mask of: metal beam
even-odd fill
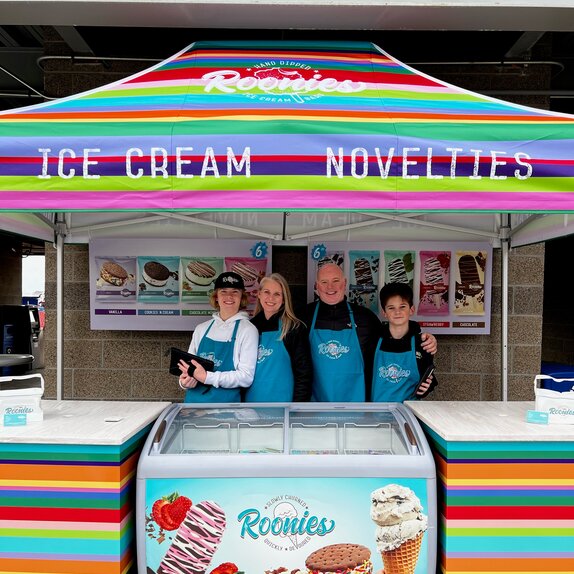
[[[508,51],[506,53],[504,57],[506,59],[508,58],[528,56],[536,43],[541,39],[545,32],[540,32],[533,31],[529,32],[524,32]]]
[[[56,26],[54,27],[57,32],[68,45],[70,47],[74,54],[87,54],[94,55],[93,51],[81,35],[74,26]]]

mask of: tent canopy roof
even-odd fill
[[[574,117],[518,106],[462,90],[409,68],[369,43],[252,42],[198,42],[151,69],[102,88],[65,99],[0,114],[0,194],[2,210],[41,211],[239,211],[351,210],[365,212],[566,212],[574,210],[573,174]]]

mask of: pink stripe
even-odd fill
[[[525,193],[493,192],[397,192],[306,191],[256,190],[215,190],[179,192],[166,191],[144,192],[108,192],[104,191],[88,192],[0,192],[3,209],[31,210],[30,205],[41,205],[44,210],[61,209],[64,204],[68,210],[103,210],[222,209],[282,210],[289,209],[353,210],[380,209],[385,210],[458,212],[470,210],[483,212],[518,211],[532,211],[551,212],[574,211],[574,193],[542,192]]]

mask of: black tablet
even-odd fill
[[[193,373],[196,367],[190,362],[193,360],[197,361],[207,371],[214,371],[215,365],[213,361],[181,350],[171,346],[170,353],[170,363],[169,370],[170,374],[178,376],[181,375],[181,371],[178,365],[181,359],[190,365],[188,372],[189,376],[193,376]]]

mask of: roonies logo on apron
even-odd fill
[[[342,344],[336,340],[331,340],[326,343],[322,343],[318,345],[318,350],[319,354],[324,355],[328,358],[334,360],[339,359],[342,355],[347,353],[350,351],[350,347]]]
[[[410,369],[404,369],[396,364],[391,364],[387,366],[383,366],[379,368],[378,374],[380,378],[385,379],[389,381],[393,384],[399,384],[405,381],[409,377],[411,372]]]
[[[269,348],[267,348],[263,345],[259,345],[258,350],[257,363],[262,363],[265,359],[273,354],[273,349]]]
[[[331,77],[324,77],[318,69],[313,69],[308,65],[292,60],[269,60],[245,69],[243,74],[236,70],[217,70],[203,74],[202,79],[206,81],[204,92],[232,93],[241,92],[248,98],[260,101],[273,102],[295,102],[300,104],[319,98],[328,93],[354,93],[363,91],[366,87],[365,82],[357,82],[347,79],[341,80]]]
[[[210,360],[213,362],[216,369],[221,366],[222,362],[222,360],[220,359],[216,359],[215,355],[212,353],[201,353],[200,356],[205,359]]]

